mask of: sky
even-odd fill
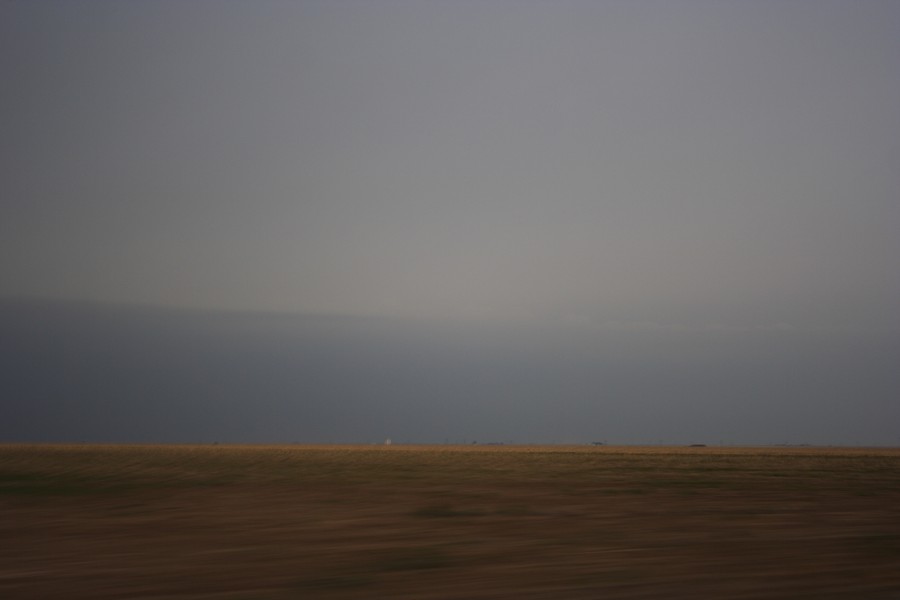
[[[160,1],[14,0],[0,3],[0,353],[4,357],[0,440],[195,441],[511,441],[520,442],[900,444],[900,158],[900,4],[887,0],[622,1],[502,0]]]

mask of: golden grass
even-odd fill
[[[7,598],[389,598],[879,598],[900,597],[900,450],[883,448],[794,448],[551,446],[262,446],[44,445],[0,444],[0,535],[0,597]]]

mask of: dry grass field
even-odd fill
[[[403,446],[242,446],[0,445],[0,599],[184,599],[417,598],[613,599],[788,598],[900,599],[900,449]]]

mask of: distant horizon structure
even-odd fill
[[[388,445],[388,446],[392,444],[391,438],[387,438],[384,443],[384,445]]]

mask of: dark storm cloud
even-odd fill
[[[41,297],[50,303],[3,303],[1,438],[14,439],[305,441],[449,440],[749,442],[897,443],[897,337],[900,330],[900,169],[900,2],[872,0],[424,1],[420,0],[120,2],[0,2],[0,297]]]
[[[524,327],[485,323],[188,311],[8,300],[0,309],[3,413],[0,439],[29,441],[270,442],[377,442],[389,437],[398,442],[461,442],[465,441],[671,443],[896,443],[900,381],[894,362],[900,348],[898,337],[844,332],[750,331],[664,331],[635,328],[596,330],[559,326]]]

